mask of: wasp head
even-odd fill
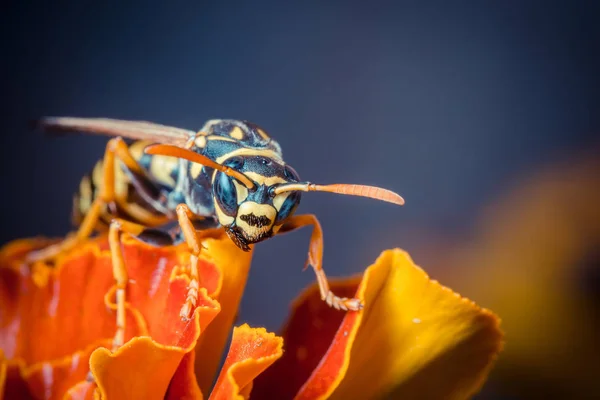
[[[323,185],[300,181],[296,172],[281,161],[281,155],[277,148],[268,150],[271,156],[257,155],[236,155],[217,162],[204,155],[186,148],[167,144],[155,144],[146,148],[145,153],[179,157],[213,169],[212,182],[213,203],[217,217],[220,223],[237,246],[246,251],[250,250],[249,245],[263,240],[278,232],[288,218],[292,216],[300,201],[300,192],[325,192],[370,198],[403,206],[405,200],[399,195],[389,190],[373,186],[350,184],[335,184]]]
[[[292,215],[299,204],[301,196],[299,192],[290,192],[275,194],[275,188],[283,184],[299,182],[298,174],[291,167],[271,158],[260,156],[233,157],[223,162],[224,166],[240,172],[254,183],[251,188],[222,171],[215,171],[213,178],[213,194],[216,213],[220,223],[237,246],[248,252],[250,244],[256,243],[275,235],[286,219]]]

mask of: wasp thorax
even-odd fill
[[[236,219],[236,225],[241,231],[247,240],[252,243],[259,241],[269,235],[277,214],[276,210],[272,205],[262,204],[250,201],[246,201],[240,205]]]

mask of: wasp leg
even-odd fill
[[[284,233],[306,226],[313,225],[313,230],[311,236],[307,262],[305,268],[310,264],[315,272],[320,291],[321,299],[325,301],[330,306],[336,309],[349,310],[355,311],[363,308],[363,306],[360,300],[355,298],[342,298],[337,296],[330,290],[326,275],[322,267],[323,243],[323,236],[321,226],[316,216],[309,214],[290,217],[283,225],[278,233]]]
[[[116,284],[116,290],[115,294],[116,298],[116,332],[113,341],[113,351],[124,344],[126,321],[126,289],[128,281],[128,277],[123,254],[121,247],[121,234],[125,232],[137,237],[142,237],[148,230],[146,226],[116,218],[111,221],[108,237],[112,260],[113,274]]]
[[[169,246],[177,242],[177,235],[173,232],[167,232],[117,218],[111,221],[109,232],[109,243],[112,259],[113,273],[116,283],[116,293],[117,329],[113,342],[113,351],[123,345],[126,325],[126,289],[128,281],[128,276],[121,246],[121,236],[123,232],[129,233],[135,238],[153,246]],[[187,318],[197,302],[199,282],[197,263],[200,250],[200,240],[209,237],[217,237],[223,234],[222,229],[204,229],[200,231],[195,230],[199,222],[211,224],[211,221],[190,220],[191,211],[184,204],[177,208],[182,210],[182,215],[180,219],[180,228],[192,253],[190,271],[190,281],[186,301],[181,311],[181,316]]]
[[[198,262],[201,251],[201,240],[208,237],[219,238],[223,233],[222,228],[215,228],[200,230],[196,230],[193,219],[195,216],[186,204],[179,204],[176,209],[179,225],[191,254],[190,259],[190,269],[189,273],[190,281],[188,288],[186,301],[180,311],[180,317],[184,319],[189,319],[191,312],[197,304],[199,285]]]
[[[27,262],[32,262],[52,259],[76,246],[76,245],[90,236],[96,228],[99,220],[107,204],[117,204],[135,216],[137,209],[129,209],[128,205],[116,198],[115,193],[115,157],[121,161],[128,169],[134,172],[142,174],[143,170],[131,155],[126,144],[120,137],[109,140],[105,152],[103,162],[103,181],[99,196],[95,199],[85,216],[76,233],[70,235],[63,241],[40,250],[30,253],[27,257]]]

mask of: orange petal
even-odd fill
[[[213,285],[214,291],[208,291],[209,295],[218,300],[221,306],[221,311],[200,338],[196,350],[196,361],[195,370],[198,382],[202,391],[208,394],[212,386],[221,361],[223,352],[231,331],[235,319],[237,315],[239,303],[243,294],[250,267],[252,252],[244,252],[237,248],[226,236],[224,240],[207,239],[204,243],[206,249],[207,259],[216,265],[220,266],[221,274],[221,279]]]
[[[179,315],[179,311],[185,299],[187,290],[187,281],[177,277],[171,285],[170,296],[167,302],[169,311],[165,313],[165,322],[174,333],[164,337],[169,340],[165,343],[159,343],[149,337],[135,337],[112,354],[107,348],[99,348],[95,350],[90,359],[91,370],[99,389],[102,398],[124,398],[163,399],[170,382],[184,355],[192,350],[203,329],[209,324],[219,311],[219,304],[208,297],[204,288],[199,291],[198,307],[190,321],[182,321]]]
[[[98,340],[110,338],[114,333],[115,322],[108,318],[97,317],[108,313],[103,302],[104,293],[113,283],[110,267],[96,259],[99,249],[92,244],[77,252],[67,259],[63,259],[55,268],[39,263],[30,268],[21,262],[23,255],[37,246],[37,241],[20,240],[10,244],[0,250],[0,295],[3,317],[0,323],[0,346],[9,360],[21,359],[28,365],[65,357],[85,348]],[[60,338],[61,340],[39,340],[43,338]]]
[[[7,398],[21,398],[15,393],[25,393],[38,398],[61,398],[71,385],[86,378],[88,367],[88,359],[93,349],[101,345],[108,345],[114,332],[114,318],[98,318],[107,312],[103,302],[103,290],[112,285],[111,273],[105,273],[106,266],[100,262],[94,262],[99,250],[95,244],[86,245],[84,251],[76,251],[70,257],[61,259],[54,268],[41,263],[29,267],[21,261],[26,253],[48,242],[44,240],[18,240],[0,249],[0,307],[2,318],[0,322],[0,346],[9,360],[9,367],[6,392]]]
[[[224,266],[216,262],[235,260],[232,266],[248,272],[251,254],[235,258],[237,248],[226,236],[202,255],[199,267],[201,276],[198,306],[193,318],[185,324],[178,315],[187,295],[189,256],[186,246],[155,248],[124,235],[123,248],[129,277],[126,339],[141,335],[150,335],[144,338],[137,337],[113,354],[99,345],[108,346],[115,331],[114,297],[109,290],[115,289],[110,257],[105,238],[89,241],[58,260],[54,268],[39,262],[32,268],[21,263],[24,254],[40,245],[38,241],[17,241],[0,250],[0,303],[2,319],[0,323],[0,346],[11,360],[22,360],[22,368],[15,368],[31,390],[36,395],[51,393],[51,398],[61,398],[73,385],[86,379],[89,353],[97,348],[90,359],[101,394],[111,393],[111,398],[122,398],[120,390],[131,390],[133,380],[152,383],[146,387],[148,398],[165,393],[171,379],[184,355],[194,347],[200,334],[220,310],[218,303],[208,296],[208,292],[218,293],[222,284]],[[68,393],[72,398],[90,392],[90,386],[82,383]],[[157,374],[151,381],[147,380],[151,373]],[[40,337],[48,338],[53,340],[39,340]],[[40,370],[45,373],[38,379]]]
[[[236,399],[247,399],[252,388],[253,379],[266,369],[282,355],[283,342],[281,338],[267,331],[263,328],[251,328],[246,324],[239,327],[234,328],[232,340],[228,354],[210,399],[215,400],[224,399],[229,400]]]
[[[185,354],[192,350],[201,334],[220,311],[219,303],[209,297],[205,287],[200,288],[198,298],[197,307],[191,320],[183,321],[178,314],[186,299],[189,280],[183,267],[175,268],[169,265],[171,260],[189,264],[189,254],[183,246],[158,249],[139,244],[133,239],[124,243],[124,253],[131,279],[136,283],[136,290],[128,290],[128,298],[134,309],[139,311],[144,317],[151,337],[135,337],[128,342],[114,353],[105,348],[99,348],[92,355],[90,359],[91,370],[102,398],[164,398],[171,380]],[[218,279],[220,273],[213,263],[208,263],[202,259],[199,265],[202,279]],[[146,265],[164,266],[162,271],[150,270]],[[160,259],[168,260],[161,264]]]
[[[267,394],[268,377],[275,388],[278,398],[292,398],[288,390],[279,388],[278,382],[288,383],[295,372],[294,365],[305,375],[307,369],[302,363],[314,364],[315,354],[322,354],[322,332],[327,338],[333,328],[337,330],[326,353],[297,394],[297,399],[348,398],[375,398],[386,394],[393,398],[428,398],[461,399],[470,396],[479,389],[502,345],[502,336],[498,326],[500,321],[490,312],[480,308],[429,278],[421,269],[415,266],[407,254],[399,250],[385,251],[372,267],[368,267],[356,294],[366,303],[363,312],[346,312],[340,325],[334,313],[318,297],[318,292],[314,286],[301,299],[288,326],[285,339],[287,346],[286,356],[256,382],[262,397]],[[314,336],[309,339],[290,339],[303,335],[318,335],[316,346],[312,346]],[[341,283],[351,291],[359,280],[348,280]],[[304,321],[305,328],[295,320],[298,316]],[[295,342],[300,345],[294,348],[289,346]],[[308,319],[312,313],[314,317],[312,322]]]

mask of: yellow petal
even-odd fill
[[[365,309],[358,314],[358,320],[346,327],[343,321],[337,334],[348,342],[340,374],[325,389],[317,379],[323,379],[319,369],[328,367],[328,352],[296,397],[305,399],[324,398],[340,399],[357,398],[372,399],[387,393],[393,398],[464,399],[477,392],[483,383],[492,364],[502,346],[502,335],[499,329],[499,320],[495,315],[433,281],[421,269],[414,265],[408,254],[399,250],[385,251],[373,266],[369,267],[359,287],[357,296],[365,301]],[[357,319],[353,312],[344,319]]]

